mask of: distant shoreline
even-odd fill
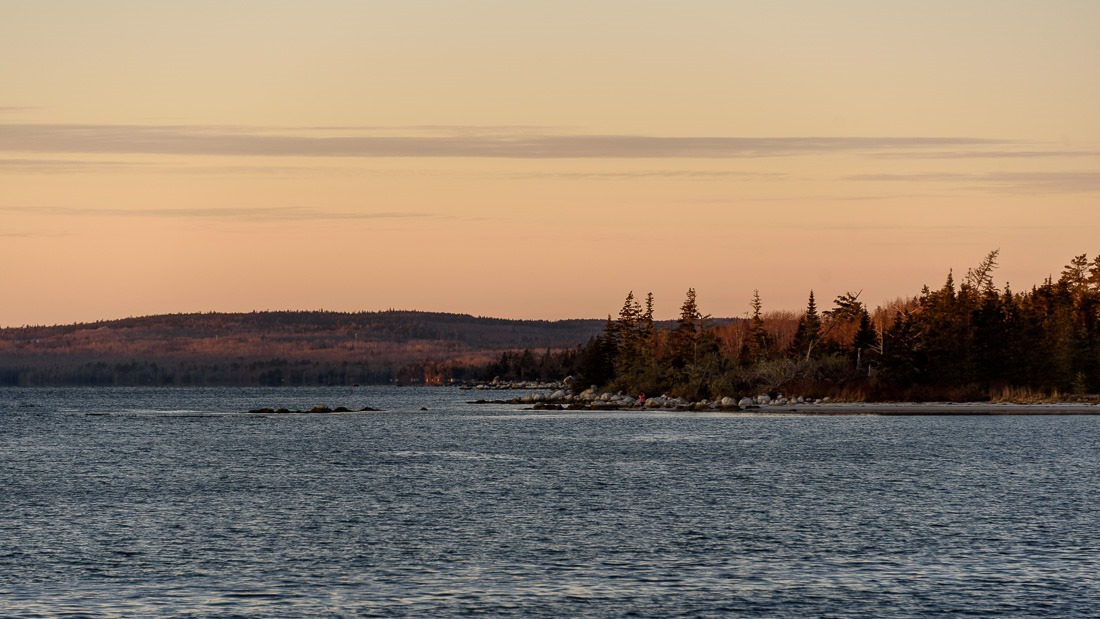
[[[649,402],[644,406],[629,402],[569,399],[565,400],[555,399],[533,400],[529,397],[507,400],[481,400],[466,402],[473,405],[491,404],[524,406],[523,410],[575,412],[673,412],[765,415],[860,416],[971,416],[1036,415],[1100,415],[1100,403],[1076,402],[1015,403],[978,401],[966,402],[803,402],[792,402],[745,405],[735,405],[712,402],[658,405]]]
[[[867,415],[872,416],[993,416],[1016,415],[1100,415],[1100,405],[1075,403],[1053,403],[1029,404],[975,402],[955,403],[938,402],[930,403],[908,403],[892,402],[876,403],[860,402],[858,403],[819,403],[811,405],[799,405],[756,409],[756,412],[768,412],[771,408],[781,412],[810,415],[835,416]],[[751,409],[747,412],[755,412]]]

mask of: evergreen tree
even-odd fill
[[[646,298],[645,309],[641,317],[641,331],[643,336],[651,346],[655,343],[653,339],[656,333],[654,318],[654,298],[652,292],[648,292]]]
[[[1091,264],[1089,271],[1088,283],[1092,290],[1100,290],[1100,255],[1099,253]]]
[[[619,337],[618,353],[615,363],[615,377],[614,384],[617,388],[630,392],[658,391],[663,387],[660,368],[656,358],[656,329],[653,319],[653,298],[652,293],[647,294],[645,311],[638,305],[631,292],[624,303],[617,326]]]
[[[811,289],[809,296],[806,312],[799,319],[789,352],[797,356],[804,357],[807,361],[815,351],[816,344],[820,341],[822,326],[822,322],[817,310],[814,294]]]
[[[909,386],[921,382],[925,368],[925,361],[919,328],[912,314],[907,311],[896,313],[892,325],[887,329],[883,339],[888,343],[884,348],[881,358],[882,375],[889,384],[895,387]]]
[[[606,385],[615,378],[618,348],[617,339],[617,329],[609,315],[603,333],[594,337],[578,352],[576,365],[577,379],[573,384],[574,390],[581,391],[592,385]]]
[[[677,325],[670,335],[669,340],[669,358],[673,367],[679,370],[696,361],[697,347],[702,316],[697,307],[696,294],[693,288],[689,288],[684,302],[681,307],[680,314]]]
[[[769,349],[769,337],[763,323],[762,312],[762,301],[758,290],[754,290],[750,303],[752,312],[746,334],[743,340],[741,355],[742,360],[753,363],[763,360],[767,357]]]
[[[1076,297],[1080,297],[1087,288],[1090,280],[1089,263],[1086,253],[1073,257],[1069,264],[1065,265],[1059,282],[1067,285],[1072,294]]]
[[[988,293],[996,294],[996,288],[993,281],[992,274],[998,265],[996,261],[999,254],[999,249],[994,249],[988,253],[986,257],[980,262],[978,266],[968,271],[965,283],[968,287],[983,294]]]
[[[851,346],[855,362],[856,371],[860,370],[877,343],[878,336],[872,324],[870,315],[865,309],[861,309],[859,313],[859,319],[857,331],[854,336]]]

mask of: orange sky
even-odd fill
[[[768,309],[800,309],[810,288],[823,300],[859,288],[871,305],[941,283],[949,267],[963,272],[996,247],[1002,251],[998,281],[1029,288],[1079,253],[1100,253],[1100,36],[1100,2],[933,2],[463,2],[435,1],[189,2],[8,0],[0,7],[0,291],[0,325],[51,324],[173,312],[273,309],[421,309],[520,318],[600,317],[618,310],[627,291],[655,292],[660,317],[674,316],[688,286],[696,288],[703,311],[720,316],[743,315],[756,288]]]

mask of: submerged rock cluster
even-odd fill
[[[243,412],[249,414],[313,414],[336,413],[363,412],[372,412],[380,410],[367,406],[355,410],[340,406],[334,408],[330,408],[322,404],[319,404],[308,410],[300,410],[284,408],[272,408],[268,407],[248,410]]]

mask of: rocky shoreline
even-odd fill
[[[879,416],[969,416],[1030,415],[1100,415],[1100,403],[1091,402],[1025,403],[999,402],[844,402],[832,401],[828,398],[786,397],[778,394],[775,398],[765,394],[749,397],[693,401],[663,395],[642,400],[621,393],[613,394],[589,389],[577,395],[559,389],[551,393],[532,393],[514,398],[489,400],[481,399],[467,403],[481,404],[530,405],[527,410],[574,411],[663,411],[772,413],[791,413],[801,415],[842,416],[864,415]]]
[[[614,394],[590,388],[578,394],[572,394],[561,388],[549,394],[537,392],[509,399],[486,400],[482,399],[468,402],[472,404],[531,404],[533,410],[623,410],[636,409],[690,411],[737,411],[797,405],[803,406],[829,402],[829,398],[816,399],[799,396],[789,398],[780,394],[773,398],[767,394],[740,398],[724,397],[720,399],[695,401],[664,395],[648,398],[638,398],[620,393]]]
[[[495,377],[492,381],[485,382],[467,383],[459,385],[459,389],[464,390],[561,390],[569,389],[569,380],[561,381],[544,382],[530,381],[502,381]]]

